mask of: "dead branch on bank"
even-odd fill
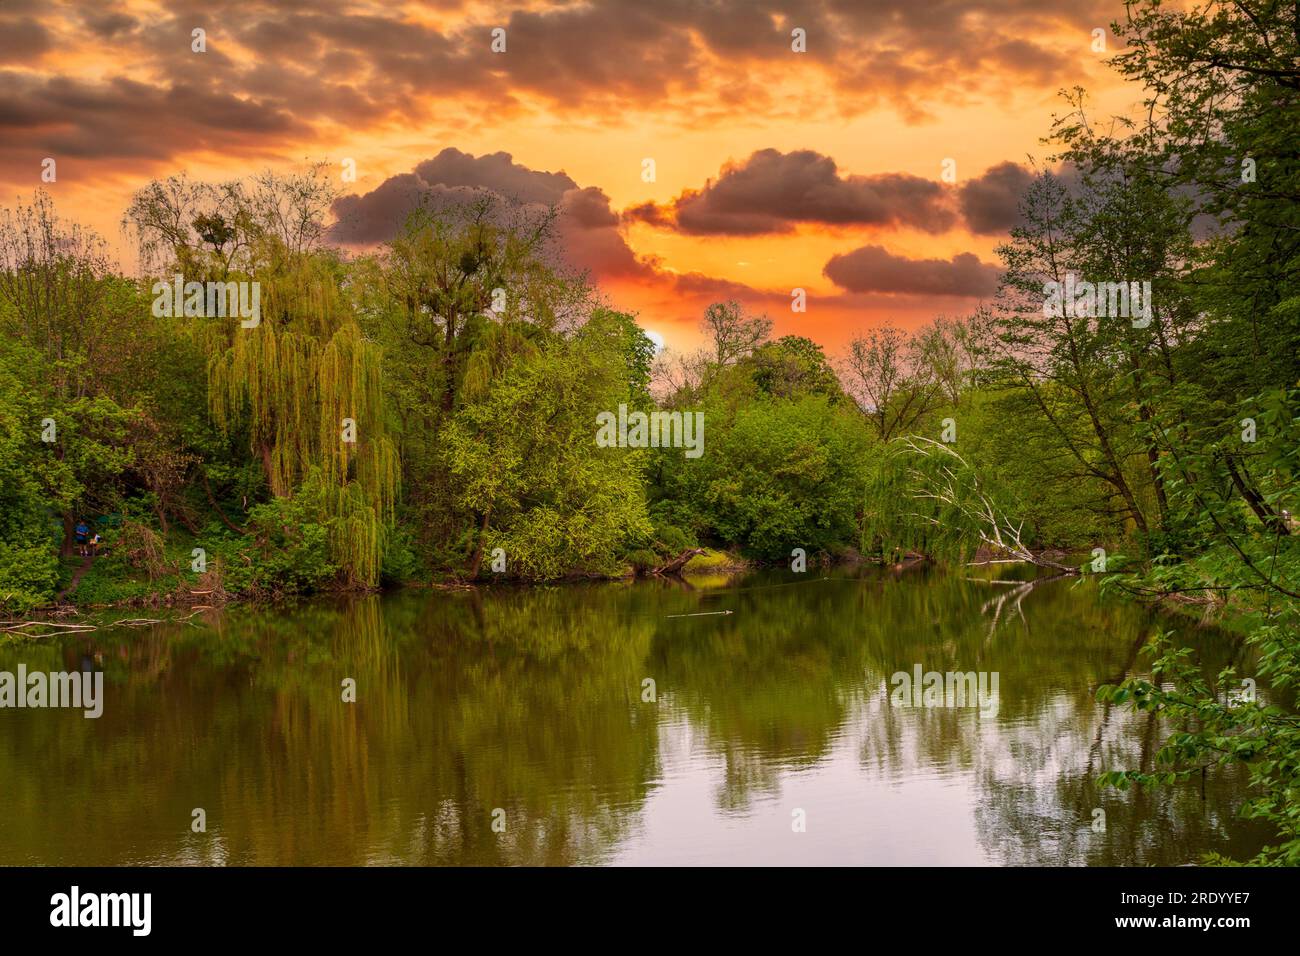
[[[63,623],[37,619],[22,621],[0,621],[0,633],[10,633],[30,637],[43,637],[56,635],[84,633],[120,627],[148,627],[156,625],[172,623],[186,623],[203,611],[213,609],[211,605],[196,606],[189,614],[182,617],[166,618],[137,618],[108,621],[101,624],[83,623]]]

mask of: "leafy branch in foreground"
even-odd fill
[[[1254,679],[1242,678],[1236,667],[1226,667],[1210,680],[1197,662],[1194,648],[1176,646],[1170,634],[1161,631],[1145,651],[1153,657],[1152,678],[1131,678],[1118,685],[1103,685],[1097,692],[1098,701],[1132,705],[1136,710],[1158,714],[1175,728],[1155,755],[1153,770],[1107,771],[1098,782],[1125,790],[1131,785],[1171,784],[1204,774],[1210,769],[1237,763],[1248,765],[1251,786],[1259,795],[1246,802],[1241,811],[1246,818],[1267,821],[1276,829],[1281,841],[1266,847],[1249,862],[1258,865],[1300,865],[1300,718],[1282,705],[1300,677],[1300,633],[1293,610],[1282,619],[1258,628],[1249,639],[1260,651],[1259,675],[1269,681],[1269,693],[1277,702],[1256,699]],[[1229,862],[1217,857],[1207,862]]]

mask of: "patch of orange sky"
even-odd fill
[[[1052,151],[1039,140],[1050,131],[1052,113],[1067,111],[1056,82],[1046,86],[1010,72],[974,74],[957,92],[901,111],[885,97],[868,112],[847,116],[835,111],[823,72],[773,72],[758,76],[765,102],[756,110],[721,105],[698,93],[625,110],[562,112],[535,96],[519,95],[513,107],[496,111],[426,96],[421,117],[392,117],[364,129],[319,125],[302,141],[243,144],[238,153],[191,153],[160,163],[60,160],[58,182],[49,186],[63,215],[94,227],[114,245],[125,268],[134,268],[134,257],[119,224],[132,192],[151,178],[185,170],[194,178],[219,180],[242,176],[262,166],[288,167],[310,159],[356,159],[358,178],[348,189],[364,193],[449,146],[477,155],[503,150],[529,169],[565,172],[580,185],[604,189],[615,212],[646,201],[668,203],[684,190],[700,188],[725,165],[760,149],[813,150],[834,158],[842,175],[898,172],[938,179],[944,158],[956,159],[958,183],[1004,161],[1044,163]],[[866,305],[846,305],[821,271],[828,259],[866,244],[881,244],[898,256],[947,259],[967,251],[990,263],[1000,238],[973,235],[961,228],[936,235],[910,230],[801,226],[786,234],[753,237],[691,236],[638,223],[623,227],[631,248],[667,272],[698,273],[777,293],[769,310],[778,334],[805,334],[835,353],[851,336],[888,321],[910,328],[935,315],[968,313],[975,302],[942,297],[873,296]],[[682,299],[667,280],[603,281],[601,290],[614,306],[638,313],[642,326],[661,335],[675,349],[692,349],[699,339],[695,326],[707,298]],[[1091,51],[1087,32],[1035,38],[1070,54],[1079,74],[1066,85],[1085,85],[1097,116],[1132,111],[1137,94]],[[95,79],[149,74],[148,64],[122,64],[107,48],[66,40],[31,68],[43,73]],[[10,198],[39,186],[39,157],[35,157],[29,183],[5,176]],[[456,15],[409,7],[412,19],[445,28]],[[788,307],[790,289],[807,289],[809,311],[796,315]],[[727,65],[719,62],[711,79],[714,94],[726,88]],[[642,181],[642,161],[655,159],[656,181]],[[947,88],[951,78],[936,76],[935,90]],[[864,100],[876,103],[875,91],[864,89]]]

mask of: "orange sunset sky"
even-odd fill
[[[478,189],[560,207],[563,249],[616,307],[638,312],[640,324],[679,349],[693,347],[705,304],[734,297],[774,319],[776,334],[806,334],[835,354],[853,334],[888,321],[909,328],[933,316],[966,314],[991,293],[998,273],[994,249],[1006,236],[1031,163],[1044,168],[1052,149],[1043,143],[1064,88],[1084,86],[1097,116],[1131,112],[1140,93],[1105,64],[1119,46],[1108,25],[1124,12],[1120,0],[827,0],[823,2],[361,3],[0,0],[0,185],[4,205],[32,199],[46,156],[58,164],[51,190],[61,215],[92,226],[112,243],[127,270],[135,263],[119,221],[133,191],[149,180],[185,170],[196,179],[228,179],[312,160],[355,160],[357,177],[335,208],[334,242],[358,249],[383,240],[421,194]],[[807,313],[792,313],[789,296],[796,286],[808,291]],[[1106,28],[1107,52],[1093,50],[1093,29]],[[806,31],[806,53],[791,50],[795,28]],[[955,160],[956,182],[941,181],[943,160]],[[505,53],[491,50],[495,28],[505,29]],[[206,53],[191,50],[196,28],[206,32]],[[645,159],[654,159],[654,182],[642,178]]]

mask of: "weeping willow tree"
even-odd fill
[[[268,171],[245,179],[221,183],[194,182],[180,174],[137,191],[123,221],[136,229],[145,268],[180,272],[186,281],[258,282],[260,323],[247,329],[237,320],[206,318],[184,325],[208,355],[208,402],[211,419],[226,438],[246,435],[275,500],[296,499],[298,518],[313,512],[328,532],[330,566],[338,566],[347,584],[377,584],[397,494],[397,455],[386,426],[381,397],[381,348],[364,337],[341,291],[348,276],[337,254],[322,247],[328,214],[338,192],[325,163],[283,173]]]
[[[382,349],[365,339],[340,294],[341,265],[334,257],[318,254],[285,257],[278,268],[259,275],[262,291],[261,322],[249,329],[231,321],[226,335],[211,352],[208,366],[210,415],[224,435],[246,430],[252,453],[260,459],[272,495],[288,498],[309,474],[319,473],[323,486],[320,520],[329,530],[330,556],[350,585],[374,586],[378,581],[398,488],[398,455],[385,429],[381,385]]]

